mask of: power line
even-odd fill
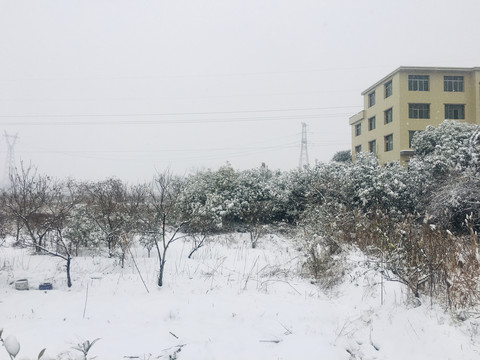
[[[144,120],[133,119],[119,121],[121,120],[68,121],[0,121],[0,125],[11,126],[35,126],[44,125],[54,126],[99,125],[147,125],[170,124],[195,124],[218,123],[238,123],[245,122],[268,121],[294,120],[309,119],[315,119],[320,120],[328,118],[343,117],[349,117],[352,113],[336,113],[334,114],[309,114],[299,115],[277,116],[266,116],[223,118],[182,119],[166,119]],[[68,118],[83,117],[81,118],[94,117],[109,117],[128,116],[126,115],[99,115],[95,116],[85,115],[68,115],[64,116],[53,116],[57,118],[63,117]],[[140,115],[131,114],[130,117],[143,116],[159,116],[156,114],[138,114]],[[49,116],[41,115],[43,116],[33,116],[37,118],[45,118]],[[0,118],[5,118],[8,116],[0,116]],[[20,116],[26,118],[30,116]]]
[[[178,160],[182,161],[186,159],[191,160],[199,159],[203,160],[222,159],[226,160],[230,158],[244,156],[252,154],[261,154],[288,149],[297,148],[298,142],[291,142],[277,145],[255,146],[249,146],[197,149],[170,149],[148,150],[79,150],[75,151],[65,150],[50,150],[44,149],[40,151],[33,149],[34,154],[46,153],[71,157],[76,158],[95,159],[99,160],[118,161],[139,161],[139,154],[145,155],[140,160]],[[24,154],[32,151],[23,151]],[[115,156],[120,154],[123,155],[121,157]]]
[[[9,115],[0,115],[0,118],[61,118],[106,117],[141,117],[164,116],[175,116],[198,115],[216,115],[233,114],[254,113],[277,112],[307,111],[320,110],[328,110],[354,108],[360,108],[360,106],[355,106],[322,107],[297,108],[277,109],[248,110],[226,111],[193,112],[180,112],[158,113],[139,113],[117,114],[40,114],[31,114]]]
[[[116,80],[154,80],[170,78],[200,78],[223,77],[248,76],[256,76],[294,74],[302,74],[328,72],[335,71],[366,70],[371,69],[378,70],[379,68],[390,69],[395,66],[389,65],[379,65],[377,66],[360,66],[328,67],[308,69],[295,69],[279,71],[252,71],[236,72],[208,73],[198,74],[194,73],[174,74],[143,75],[121,76],[88,76],[76,77],[72,76],[60,77],[6,77],[0,78],[0,82],[29,81],[72,81],[80,80],[84,81],[99,80],[103,81]]]

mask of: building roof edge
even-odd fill
[[[396,69],[372,85],[365,90],[361,94],[362,96],[370,92],[379,85],[385,82],[396,74],[400,72],[409,71],[441,71],[445,72],[447,71],[456,72],[454,71],[467,72],[480,71],[480,67],[429,67],[407,66],[401,66]]]

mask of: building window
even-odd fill
[[[430,117],[430,104],[419,103],[415,103],[413,104],[409,104],[409,118],[414,119],[429,119]]]
[[[361,152],[361,145],[357,145],[359,146],[355,146],[355,154],[357,154]]]
[[[391,123],[393,120],[393,114],[392,107],[384,112],[384,120],[385,124]]]
[[[391,134],[384,137],[384,142],[385,152],[394,150],[393,149],[393,134]]]
[[[368,94],[368,106],[370,107],[375,105],[375,91],[374,91]]]
[[[445,104],[445,119],[465,119],[465,105],[461,104]]]
[[[444,76],[444,91],[447,92],[463,92],[464,90],[464,77],[462,76]]]
[[[429,76],[427,75],[409,75],[408,78],[408,90],[411,91],[429,91]]]
[[[386,98],[392,95],[392,82],[391,80],[386,83],[385,82],[384,88],[385,86],[385,98]]]
[[[373,140],[368,143],[369,151],[373,153],[376,153],[376,140]]]
[[[412,148],[412,143],[414,135],[419,131],[417,130],[413,130],[409,131],[409,148]]]
[[[373,117],[369,118],[368,121],[368,130],[370,131],[375,129],[376,127],[376,119],[374,115]]]
[[[361,135],[361,123],[357,124],[355,126],[355,136],[357,136]]]

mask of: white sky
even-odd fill
[[[5,161],[7,147],[3,132],[20,136],[15,147],[16,161],[33,162],[41,171],[57,177],[71,176],[81,179],[102,179],[112,175],[131,182],[149,180],[156,171],[169,167],[173,172],[182,173],[201,168],[216,168],[228,161],[237,169],[257,167],[264,161],[271,169],[289,169],[299,165],[301,122],[308,123],[308,147],[310,162],[330,160],[336,151],[350,149],[350,133],[348,118],[362,108],[361,91],[399,66],[480,66],[479,25],[480,1],[476,0],[350,0],[322,0],[162,1],[86,0],[14,1],[0,0],[0,165]]]

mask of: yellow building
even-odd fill
[[[425,129],[427,125],[437,126],[446,119],[463,121],[480,124],[480,67],[468,68],[422,67],[400,67],[361,93],[364,97],[364,110],[351,117],[349,122],[352,128],[352,153],[354,159],[357,152],[364,151],[370,151],[376,153],[380,163],[384,164],[393,161],[407,162],[412,154],[411,141],[414,132]]]

